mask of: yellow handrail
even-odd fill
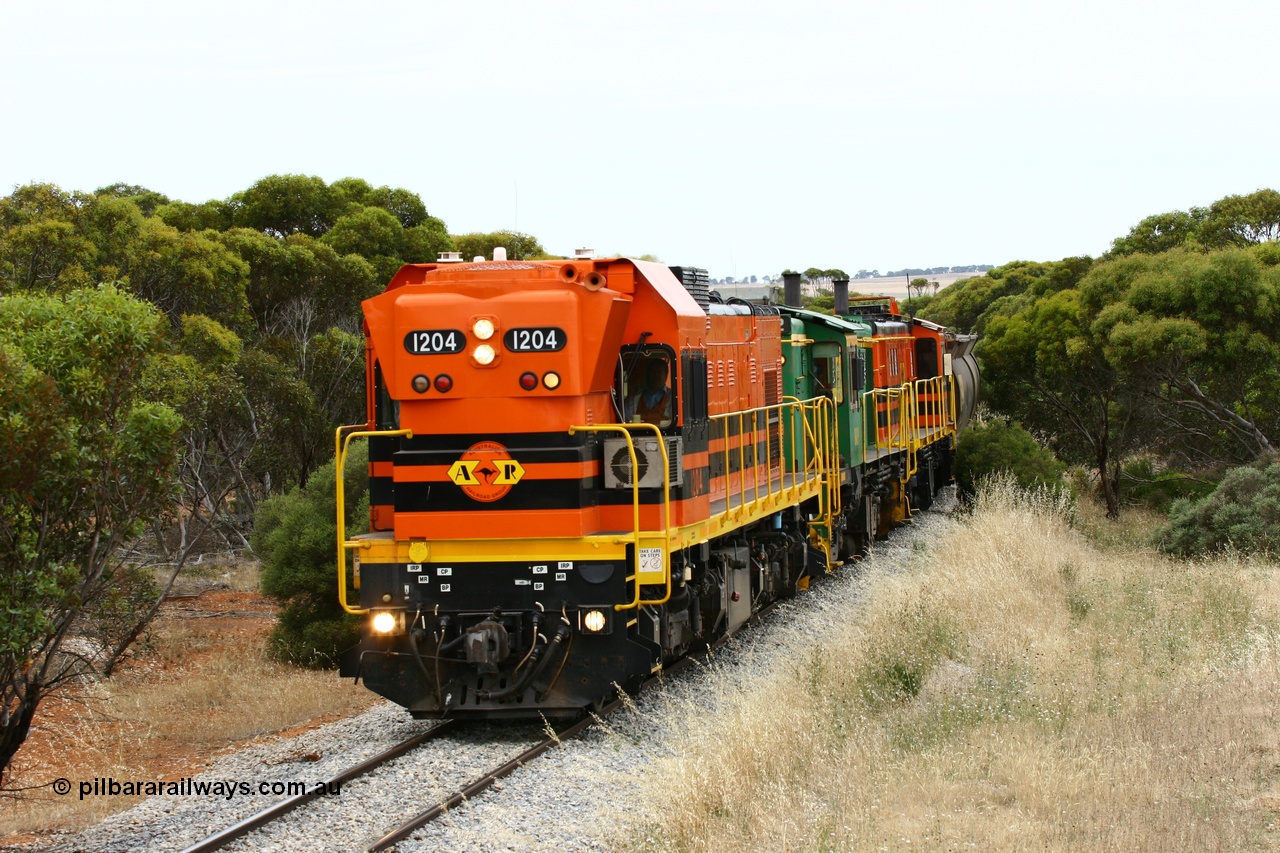
[[[350,606],[347,601],[346,568],[345,550],[363,547],[361,542],[346,541],[345,524],[345,498],[343,478],[346,458],[352,439],[380,436],[400,436],[412,438],[413,434],[410,429],[392,430],[365,430],[363,425],[339,427],[335,433],[335,471],[337,530],[337,574],[339,602],[345,611],[352,614],[361,614],[369,612],[367,608],[359,608]]]
[[[794,411],[800,414],[801,431],[790,429],[793,466],[806,474],[805,480],[819,479],[821,486],[818,492],[818,520],[825,529],[825,534],[813,532],[830,562],[831,531],[835,518],[841,510],[839,473],[839,433],[835,415],[835,402],[828,397],[820,396],[804,400],[788,396],[780,407],[793,410],[788,423],[794,422]],[[814,453],[807,452],[811,446]]]
[[[671,534],[670,479],[670,463],[665,438],[656,425],[645,423],[639,424],[570,426],[568,432],[571,437],[578,431],[593,432],[610,432],[621,433],[625,436],[631,463],[633,500],[633,529],[629,540],[633,545],[635,557],[635,596],[632,602],[613,605],[616,612],[641,606],[666,604],[672,593],[672,581],[668,547]],[[662,531],[664,543],[662,550],[663,572],[665,579],[665,594],[661,599],[641,600],[641,585],[639,580],[641,553],[640,539],[641,535],[638,465],[631,429],[650,429],[657,435],[663,463],[663,491],[664,523]]]

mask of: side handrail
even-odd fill
[[[790,441],[791,463],[795,469],[815,476],[820,472],[824,461],[836,459],[832,446],[836,433],[834,425],[834,405],[828,397],[817,397],[806,400],[788,396],[782,402],[713,416],[709,420],[723,424],[724,446],[722,450],[726,475],[726,511],[733,509],[732,494],[728,487],[731,455],[736,449],[739,466],[739,509],[746,504],[749,488],[753,500],[759,500],[762,485],[766,496],[774,493],[770,478],[761,484],[758,472],[753,471],[750,484],[744,472],[747,467],[745,457],[746,442],[740,437],[736,448],[730,449],[728,425],[731,419],[737,419],[739,437],[746,434],[742,428],[745,416],[751,415],[751,435],[763,432],[766,438],[765,468],[771,471],[775,460],[782,475],[787,473],[784,456],[774,460],[767,442],[770,427],[768,412],[779,413],[778,428],[781,432],[779,450],[786,446],[784,438]],[[798,415],[802,426],[797,431],[792,425],[792,420]],[[764,427],[760,427],[760,418],[763,414]],[[779,491],[786,489],[780,481]]]
[[[630,538],[620,541],[633,543],[635,555],[635,596],[631,603],[614,604],[615,611],[635,609],[641,606],[666,604],[672,593],[672,580],[668,546],[671,536],[670,463],[666,440],[658,426],[646,423],[634,424],[612,424],[569,426],[568,433],[571,437],[579,431],[620,433],[626,438],[632,473],[633,511],[633,528]],[[663,572],[665,579],[665,594],[661,599],[642,600],[640,579],[641,540],[640,511],[638,465],[632,434],[633,429],[650,430],[657,436],[663,464],[663,494],[664,524],[661,532],[665,543],[662,549]]]
[[[911,449],[915,451],[955,433],[956,402],[953,387],[954,378],[946,375],[916,380],[912,387],[914,412],[912,416]]]
[[[830,539],[835,517],[841,513],[841,501],[839,475],[839,434],[834,400],[821,396],[803,400],[789,396],[784,399],[784,405],[794,408],[790,423],[794,422],[794,413],[799,413],[802,429],[791,435],[793,463],[797,472],[804,471],[806,480],[816,478],[822,482],[818,494],[818,517],[826,532],[818,535],[819,543],[830,558]],[[803,464],[797,464],[801,457],[799,448],[803,448]],[[811,446],[813,453],[807,452]]]
[[[337,577],[339,602],[346,613],[357,614],[368,613],[368,608],[353,607],[347,602],[346,563],[345,550],[365,547],[359,542],[346,540],[345,521],[345,505],[344,474],[345,462],[351,441],[356,438],[384,437],[401,437],[412,438],[413,433],[411,429],[389,430],[366,430],[363,425],[340,426],[335,433],[335,472],[337,531]]]

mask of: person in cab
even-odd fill
[[[651,358],[647,363],[644,382],[626,401],[626,415],[629,422],[645,422],[656,425],[669,424],[672,417],[672,396],[668,381],[669,368],[666,360],[662,358]]]

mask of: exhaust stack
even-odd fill
[[[784,287],[784,304],[788,306],[797,308],[801,307],[801,279],[802,277],[800,273],[783,273]]]

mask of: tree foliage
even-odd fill
[[[1155,255],[1136,255],[1100,264],[1080,286],[1083,297],[1096,317],[1096,328],[1108,361],[1124,372],[1126,382],[1142,391],[1145,404],[1161,421],[1149,437],[1156,450],[1196,463],[1224,460],[1246,461],[1273,449],[1280,436],[1280,412],[1275,401],[1280,398],[1280,267],[1262,265],[1251,251],[1231,249],[1203,254],[1181,250]]]
[[[1037,298],[1074,287],[1093,265],[1093,259],[1086,257],[1074,257],[1055,262],[1016,261],[990,270],[983,276],[961,280],[937,293],[921,316],[956,330],[981,334],[992,317],[1012,313]]]
[[[248,189],[233,195],[235,225],[255,229],[279,238],[298,233],[317,237],[327,232],[345,207],[343,195],[333,193],[323,180],[314,176],[288,174],[264,177]]]
[[[168,324],[155,309],[111,286],[71,291],[64,296],[29,294],[0,297],[0,328],[5,342],[0,352],[0,449],[6,457],[0,487],[0,670],[0,777],[28,732],[37,707],[46,694],[75,677],[109,668],[118,656],[119,640],[131,631],[154,597],[146,579],[118,562],[119,549],[172,502],[181,419],[173,409],[139,394],[141,376]],[[73,651],[67,641],[75,634],[87,639]]]
[[[355,643],[358,621],[344,612],[338,602],[334,544],[336,540],[336,513],[335,464],[332,460],[317,471],[306,486],[269,499],[259,509],[253,544],[262,561],[262,591],[282,603],[281,619],[270,635],[269,650],[278,659],[303,666],[335,666],[339,651]],[[367,456],[364,444],[355,445],[344,470],[346,522],[350,530],[368,516],[368,501],[365,495]]]
[[[1076,258],[1050,264],[1014,263],[943,290],[921,314],[946,325],[983,332],[978,352],[991,406],[1049,437],[1059,457],[1093,467],[1110,514],[1118,512],[1121,462],[1130,453],[1147,453],[1162,464],[1192,468],[1245,462],[1276,449],[1280,426],[1280,247],[1274,239],[1280,219],[1280,194],[1267,189],[1248,196],[1229,196],[1208,207],[1150,217],[1118,241],[1105,259]]]
[[[1040,298],[1016,313],[991,318],[981,348],[981,367],[992,405],[1053,440],[1056,453],[1069,461],[1089,464],[1095,472],[1109,517],[1119,513],[1118,477],[1120,459],[1140,446],[1145,424],[1139,389],[1126,381],[1122,369],[1108,361],[1096,324],[1096,312],[1077,290],[1066,290]]]
[[[349,178],[329,184],[311,175],[273,175],[226,199],[189,203],[137,185],[117,183],[87,194],[40,183],[19,187],[0,200],[0,587],[0,775],[28,730],[41,695],[86,672],[108,675],[155,612],[159,600],[193,553],[249,547],[257,510],[291,487],[300,491],[332,455],[333,429],[364,418],[364,355],[359,302],[376,295],[401,264],[430,261],[455,247],[454,238],[414,192]],[[275,586],[287,600],[282,631],[330,657],[347,628],[333,613],[331,589],[308,596]],[[532,235],[496,232],[475,236],[487,257],[494,245],[505,245],[513,259],[546,255]],[[329,563],[332,513],[328,530],[311,541]]]
[[[453,238],[456,248],[461,254],[463,259],[469,261],[476,257],[492,258],[494,247],[504,247],[507,251],[507,257],[512,260],[535,259],[548,257],[546,252],[537,240],[530,235],[507,230],[484,233],[478,232],[458,235]]]
[[[1157,254],[1177,249],[1204,251],[1236,247],[1241,248],[1280,238],[1280,192],[1270,189],[1262,189],[1247,195],[1231,195],[1217,201],[1207,208],[1193,207],[1186,211],[1175,211],[1153,215],[1142,220],[1126,236],[1114,240],[1109,256],[1118,257],[1135,254]]]

